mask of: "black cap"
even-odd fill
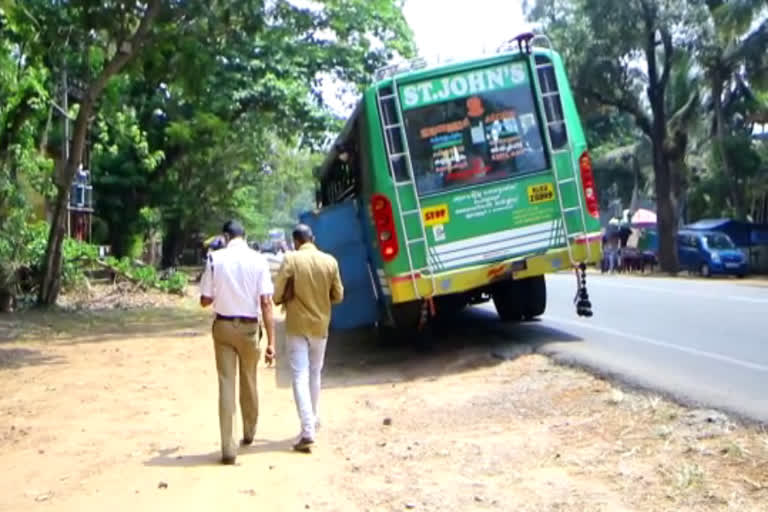
[[[245,230],[241,223],[236,220],[229,220],[223,225],[222,230],[223,233],[228,235],[232,238],[243,237],[245,234]]]

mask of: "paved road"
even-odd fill
[[[548,277],[548,311],[541,321],[528,327],[538,334],[536,342],[540,350],[561,359],[596,368],[602,372],[617,375],[633,383],[674,395],[683,400],[731,411],[768,423],[768,287],[748,286],[725,280],[702,281],[610,276],[588,276],[588,287],[595,314],[590,320],[577,317],[572,302],[575,290],[575,278],[570,275],[560,274]],[[481,307],[492,310],[493,305]]]

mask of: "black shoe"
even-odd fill
[[[221,460],[221,464],[226,465],[235,465],[236,460],[236,456],[223,456]]]
[[[314,445],[314,440],[307,438],[302,437],[293,447],[294,450],[304,453],[311,453],[311,449]]]

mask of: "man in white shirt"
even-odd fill
[[[240,369],[240,402],[243,424],[243,444],[248,445],[253,442],[258,416],[257,366],[260,355],[259,323],[263,324],[266,329],[268,343],[265,355],[266,364],[274,362],[275,349],[272,304],[273,285],[268,264],[264,256],[248,247],[243,226],[238,221],[228,221],[223,228],[223,235],[227,244],[226,248],[210,253],[200,285],[201,294],[200,301],[202,307],[213,306],[216,316],[212,329],[219,383],[219,411],[222,453],[222,464],[235,464],[237,445],[235,441],[235,418],[236,414],[235,391],[238,361]]]

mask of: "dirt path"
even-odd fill
[[[264,510],[268,511],[515,510],[619,511],[624,510],[768,510],[768,435],[759,429],[741,427],[716,414],[687,411],[657,398],[621,392],[608,383],[577,371],[557,367],[541,356],[526,356],[505,363],[491,357],[484,340],[449,343],[435,355],[415,356],[404,350],[376,349],[358,339],[338,343],[329,355],[320,446],[310,457],[289,451],[298,428],[285,368],[260,368],[261,414],[256,444],[242,452],[235,467],[219,466],[215,371],[207,317],[192,309],[168,309],[150,312],[116,312],[85,315],[59,314],[0,317],[0,453],[3,481],[0,510],[118,511],[123,510]]]

